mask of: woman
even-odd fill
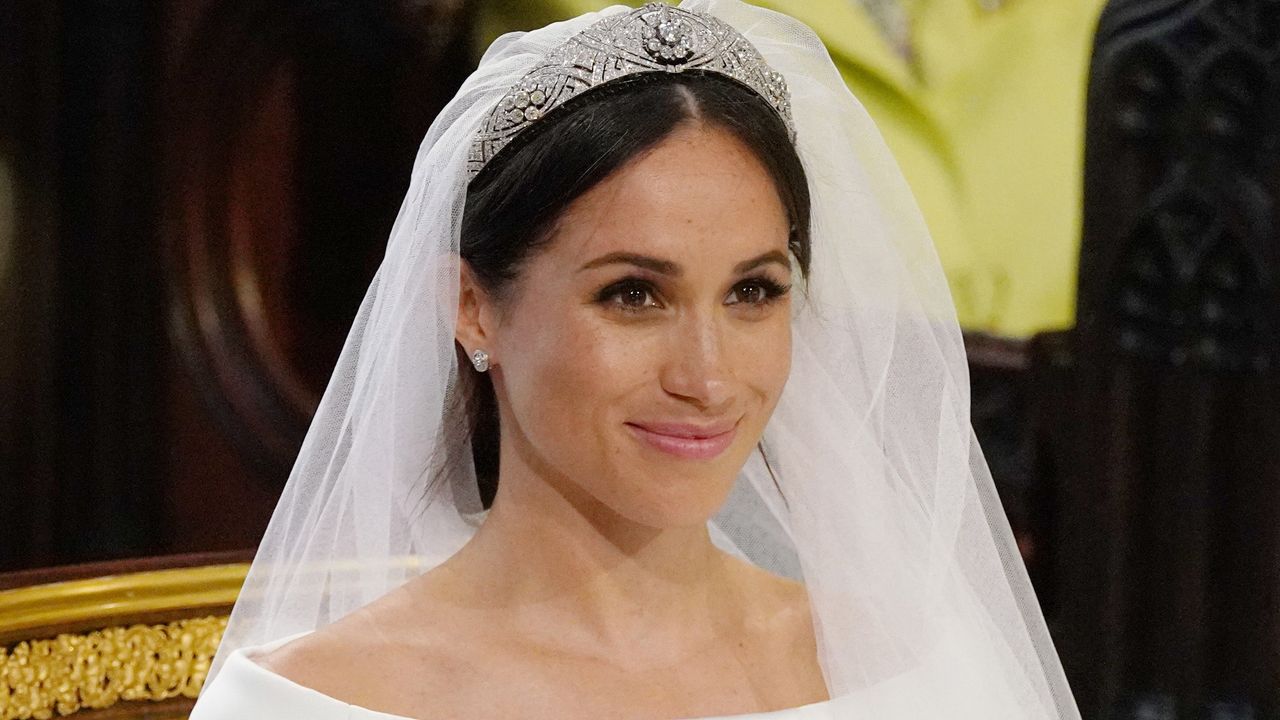
[[[728,0],[606,11],[498,41],[426,136],[393,236],[235,610],[194,720],[240,717],[288,718],[587,717],[1078,718],[968,424],[965,364],[955,317],[926,230],[889,154],[810,30],[786,17]]]

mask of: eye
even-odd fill
[[[741,281],[734,286],[725,302],[730,305],[742,303],[759,306],[770,304],[789,292],[791,286],[781,284],[766,277],[758,277]]]
[[[612,284],[600,291],[597,296],[597,301],[608,306],[629,312],[639,312],[651,308],[658,308],[662,306],[658,299],[652,286],[647,282],[632,278]]]

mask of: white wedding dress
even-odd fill
[[[189,720],[239,720],[246,717],[261,720],[412,720],[401,716],[375,711],[341,701],[296,683],[256,663],[252,658],[268,652],[294,638],[290,637],[268,645],[239,649],[231,655],[215,679],[201,695],[200,702]],[[697,720],[818,720],[831,716],[824,711],[832,704],[832,700],[771,712],[702,718]]]
[[[981,676],[972,672],[953,652],[961,649],[943,638],[927,663],[851,694],[798,707],[766,712],[697,718],[692,720],[880,720],[891,717],[910,717],[919,720],[946,720],[950,718],[987,718],[991,720],[1034,720],[1021,715],[1010,702],[1007,688],[985,682]],[[214,679],[205,688],[189,720],[413,720],[349,704],[289,680],[252,660],[300,636],[294,635],[266,645],[235,649]],[[947,718],[930,716],[925,708],[949,707]]]

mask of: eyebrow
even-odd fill
[[[612,264],[629,264],[662,274],[677,277],[681,275],[682,270],[678,264],[671,261],[640,254],[627,252],[614,252],[603,255],[584,264],[579,270],[582,271]],[[735,274],[742,274],[766,264],[776,263],[790,270],[790,261],[786,254],[779,250],[772,250],[752,259],[741,262],[734,269]]]
[[[581,267],[580,271],[591,269],[611,264],[630,264],[662,274],[676,276],[681,275],[681,270],[678,264],[671,261],[635,253],[623,252],[613,252],[599,257],[586,263]]]
[[[772,263],[778,264],[789,270],[791,267],[790,261],[786,253],[779,250],[774,250],[765,253],[753,259],[742,262],[735,266],[735,274],[742,274],[761,266]]]

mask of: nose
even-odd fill
[[[669,351],[661,376],[662,387],[668,394],[695,405],[702,410],[716,412],[724,409],[731,400],[731,374],[726,362],[722,329],[715,317],[691,314],[681,320],[673,333]]]

